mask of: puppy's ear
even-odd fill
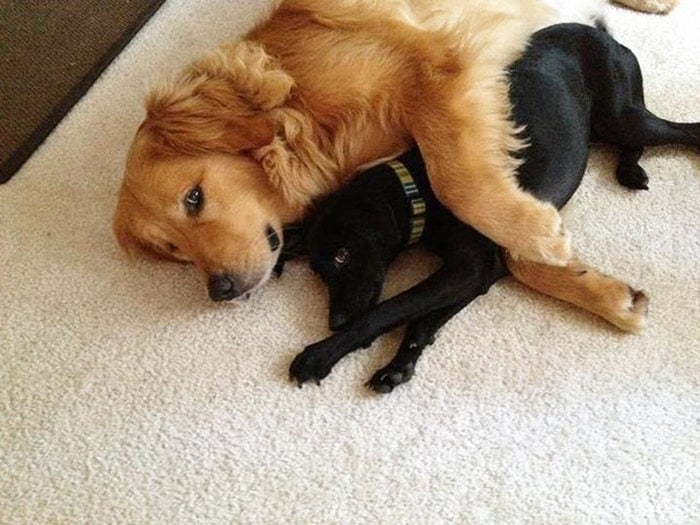
[[[393,208],[389,205],[385,203],[383,216],[388,223],[385,229],[389,242],[393,244],[399,244],[402,239],[401,227],[399,225],[394,213]]]
[[[308,251],[307,242],[307,231],[308,225],[300,224],[289,226],[284,229],[284,252],[288,254],[290,258],[306,255]]]

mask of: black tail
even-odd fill
[[[643,151],[644,146],[670,145],[677,144],[700,146],[700,123],[679,123],[665,120],[657,117],[645,109],[644,116],[640,120],[639,125],[632,128],[631,132],[624,142],[618,142],[619,148],[619,159],[616,171],[616,178],[620,184],[631,189],[642,190],[648,189],[648,176],[646,172],[638,163]]]
[[[647,111],[641,127],[639,131],[640,135],[641,144],[649,146],[662,145],[681,144],[695,146],[700,146],[700,123],[682,123],[674,122],[659,118]]]
[[[594,27],[595,27],[601,31],[606,33],[610,35],[611,33],[608,26],[606,21],[602,15],[597,15],[599,16],[594,17],[592,21]]]

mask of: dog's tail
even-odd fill
[[[596,28],[608,34],[611,34],[609,28],[609,27],[603,15],[598,15],[593,18],[592,23]]]

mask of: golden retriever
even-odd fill
[[[509,118],[508,90],[503,69],[518,56],[532,31],[560,19],[549,4],[583,7],[583,17],[593,16],[586,0],[282,0],[242,42],[222,46],[196,61],[175,78],[152,91],[146,102],[147,115],[130,148],[114,221],[115,234],[123,249],[194,264],[211,282],[230,287],[230,298],[251,292],[268,279],[281,250],[279,238],[284,225],[300,220],[316,199],[333,191],[362,166],[402,152],[417,142],[424,156],[432,185],[440,200],[458,216],[509,250],[512,257],[564,266],[571,260],[569,240],[556,210],[520,190],[512,177],[518,165],[511,153],[523,147]]]

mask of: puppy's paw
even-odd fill
[[[296,382],[300,388],[304,383],[311,381],[319,385],[321,380],[328,376],[332,368],[334,363],[330,362],[328,358],[322,350],[316,345],[310,345],[302,352],[295,357],[290,366],[289,373],[290,380]]]
[[[636,164],[621,164],[616,171],[616,178],[621,185],[634,190],[649,190],[648,185],[649,179],[647,173],[640,165],[635,163]]]
[[[556,209],[549,204],[540,208],[537,214],[531,214],[525,223],[521,225],[522,236],[514,241],[513,246],[506,246],[514,259],[523,259],[555,266],[564,266],[572,259],[571,237]]]
[[[295,358],[290,366],[289,372],[290,380],[295,381],[300,388],[307,381],[312,381],[319,385],[321,380],[328,376],[335,364],[346,355],[360,346],[361,341],[357,338],[355,333],[341,332],[308,346],[299,354]]]
[[[415,370],[415,363],[410,361],[399,365],[390,364],[386,367],[377,371],[369,381],[364,385],[378,393],[390,393],[397,386],[408,381],[413,377]]]

